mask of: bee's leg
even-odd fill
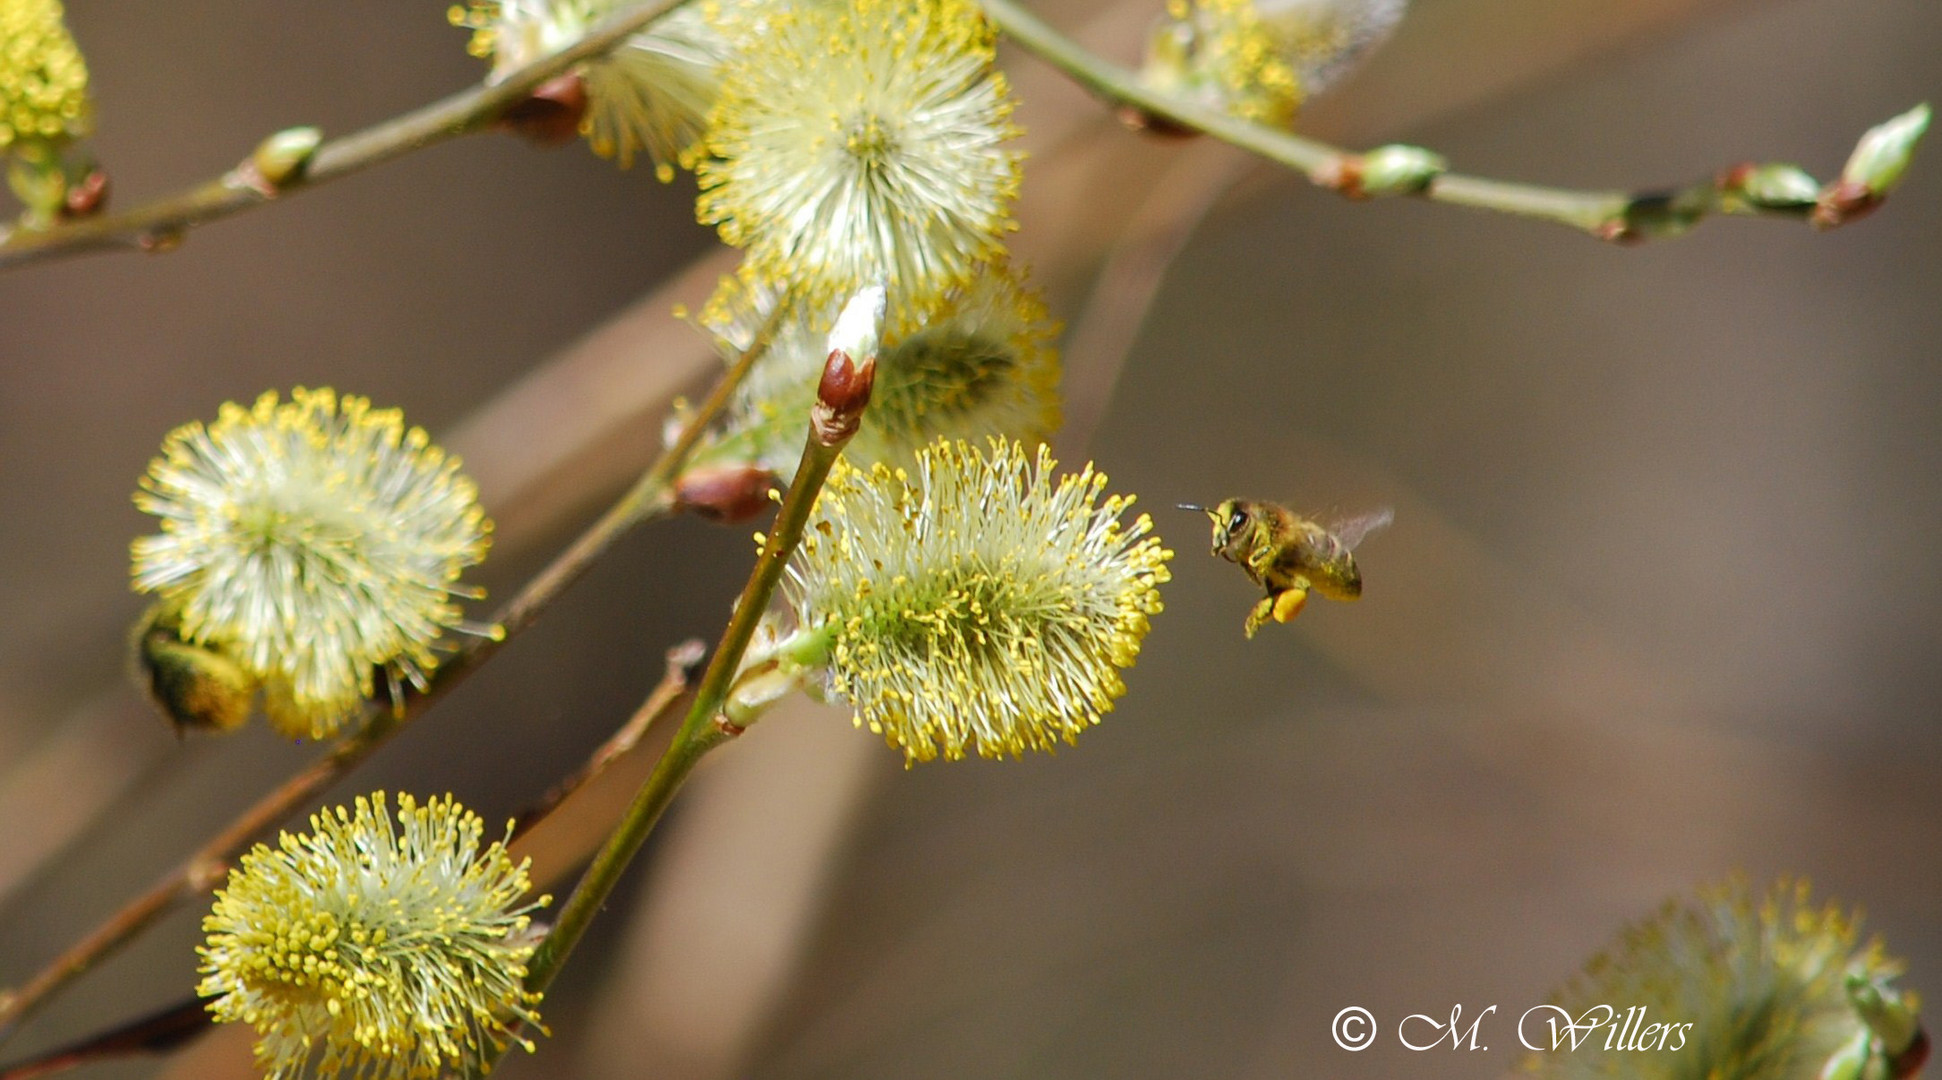
[[[1259,628],[1267,623],[1272,617],[1276,598],[1272,595],[1265,598],[1255,605],[1248,615],[1244,628],[1246,637],[1250,639],[1254,637]]]
[[[1280,623],[1286,623],[1294,619],[1304,607],[1308,596],[1308,588],[1297,586],[1282,592],[1272,598],[1272,612],[1274,620]]]

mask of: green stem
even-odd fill
[[[525,986],[534,993],[543,993],[557,976],[606,899],[694,767],[707,752],[741,732],[719,716],[750,643],[804,531],[819,492],[841,449],[841,444],[825,445],[812,434],[761,554],[700,683],[688,715],[635,798],[558,913],[554,924],[531,958]],[[504,1052],[504,1047],[483,1059],[470,1076],[488,1076]]]
[[[528,98],[536,88],[580,63],[601,56],[689,0],[649,0],[597,22],[575,43],[510,71],[503,76],[400,116],[319,146],[302,170],[277,187],[249,181],[242,169],[122,213],[88,218],[43,228],[18,227],[0,235],[0,268],[75,254],[112,250],[167,250],[191,227],[235,214],[453,138],[487,129],[509,108]]]
[[[1305,174],[1316,185],[1354,196],[1358,191],[1354,177],[1362,164],[1362,156],[1319,141],[1246,121],[1151,89],[1133,73],[1106,62],[1056,30],[1014,0],[978,0],[986,13],[1006,36],[1108,102],[1199,131]],[[1805,221],[1810,207],[1763,208],[1721,197],[1717,182],[1710,179],[1670,192],[1573,191],[1442,172],[1412,193],[1429,200],[1553,222],[1609,240],[1624,242],[1679,234],[1710,213],[1761,214]]]

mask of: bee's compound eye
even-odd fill
[[[1227,531],[1231,533],[1240,531],[1246,525],[1247,517],[1243,511],[1237,509],[1231,514],[1227,524]]]

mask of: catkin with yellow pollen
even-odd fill
[[[1010,121],[1013,105],[1004,76],[993,69],[993,33],[980,12],[964,0],[836,0],[778,7],[741,43],[713,112],[706,156],[697,164],[699,220],[717,226],[724,243],[748,249],[745,274],[811,304],[828,302],[870,282],[886,284],[894,311],[936,299],[1000,255],[1019,181],[1020,154],[1004,146],[1019,132]]]
[[[311,816],[308,835],[283,834],[275,847],[259,845],[240,859],[205,920],[199,991],[217,1022],[242,1022],[256,1028],[256,1058],[271,1080],[378,1076],[428,1080],[456,1071],[501,1047],[521,1023],[537,1023],[538,995],[525,991],[526,964],[536,945],[529,914],[549,901],[525,902],[530,885],[526,863],[514,863],[500,842],[485,845],[481,820],[448,797],[423,803],[399,794],[395,819],[382,792]]]
[[[994,438],[984,445],[941,441],[920,452],[909,471],[879,463],[863,470],[839,464],[824,487],[813,523],[784,583],[799,633],[822,642],[827,695],[853,705],[857,720],[915,761],[977,755],[996,758],[1052,749],[1098,723],[1125,689],[1119,672],[1133,664],[1159,602],[1169,557],[1145,515],[1122,523],[1132,496],[1102,496],[1107,480],[1089,465],[1077,474],[1059,475],[1048,451]]]
[[[458,576],[486,554],[490,527],[477,500],[477,488],[421,428],[407,428],[399,411],[374,409],[367,399],[298,388],[287,402],[268,392],[248,408],[226,403],[213,424],[190,423],[170,433],[142,481],[136,504],[162,520],[161,533],[137,539],[132,546],[134,587],[158,595],[176,640],[223,654],[261,684],[266,711],[278,729],[297,738],[332,735],[374,693],[377,670],[422,687],[438,661],[432,645],[446,630],[466,627],[455,599],[468,595]]]
[[[63,20],[63,6],[56,0],[0,0],[0,151],[82,137],[91,134],[93,115],[87,67]]]
[[[1330,88],[1387,38],[1407,10],[1407,0],[1168,0],[1165,16],[1150,35],[1142,80],[1151,87],[1267,126],[1290,128],[1305,100]]]
[[[1633,1080],[1905,1080],[1928,1044],[1916,1020],[1916,997],[1890,987],[1902,964],[1886,956],[1879,942],[1860,943],[1855,919],[1834,905],[1813,903],[1806,884],[1783,881],[1759,892],[1739,878],[1664,905],[1654,916],[1627,928],[1549,1003],[1525,1015],[1519,1034],[1538,1049],[1523,1062],[1523,1073],[1554,1080],[1624,1077]]]

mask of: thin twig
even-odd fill
[[[760,329],[750,347],[715,387],[673,444],[626,494],[525,586],[496,615],[493,634],[466,639],[435,673],[425,691],[408,690],[396,712],[377,701],[367,703],[367,722],[353,735],[269,793],[144,894],[132,900],[17,989],[0,998],[0,1043],[16,1032],[22,1021],[65,985],[150,926],[184,899],[211,889],[227,871],[233,858],[367,757],[484,663],[604,555],[614,542],[642,521],[668,512],[673,506],[672,488],[682,468],[757,359],[766,349],[779,314]]]
[[[666,666],[663,678],[629,720],[602,744],[575,772],[564,778],[533,804],[517,813],[513,820],[513,838],[523,836],[547,817],[569,798],[634,750],[652,725],[690,688],[692,676],[706,652],[706,645],[698,639],[690,639],[671,649],[665,654]]]
[[[0,1070],[0,1080],[31,1080],[106,1060],[173,1052],[210,1031],[215,1023],[201,997],[190,998]],[[692,638],[667,651],[664,676],[633,715],[574,772],[564,778],[534,804],[515,815],[508,842],[524,837],[575,794],[637,748],[643,735],[689,691],[695,670],[705,653],[705,644]]]
[[[214,1024],[203,1001],[198,998],[190,998],[97,1034],[89,1036],[0,1070],[0,1080],[31,1080],[60,1073],[89,1064],[113,1059],[170,1052],[206,1034]]]
[[[1185,129],[1201,132],[1303,173],[1313,184],[1354,198],[1367,194],[1361,181],[1366,157],[1313,139],[1242,120],[1146,87],[1134,73],[1110,64],[1056,30],[1014,0],[978,0],[987,14],[1005,35],[1107,102]],[[1559,223],[1608,241],[1631,242],[1682,234],[1705,217],[1717,213],[1779,217],[1806,223],[1815,214],[1815,203],[1780,206],[1758,206],[1732,190],[1733,169],[1680,189],[1659,192],[1575,191],[1441,172],[1407,192],[1423,199]],[[1822,226],[1841,223],[1822,219]]]
[[[406,114],[318,146],[303,167],[279,183],[269,183],[247,162],[218,178],[127,211],[37,228],[18,226],[0,235],[0,268],[77,254],[115,250],[164,251],[174,247],[189,228],[247,210],[392,160],[419,149],[487,129],[509,109],[528,98],[535,89],[579,63],[600,56],[689,0],[653,0],[602,19],[571,45],[507,72],[504,76],[450,96]]]
[[[669,804],[705,753],[742,733],[722,712],[744,657],[808,523],[823,484],[859,421],[874,373],[872,356],[859,368],[850,368],[847,356],[834,352],[824,377],[802,457],[755,566],[698,687],[687,716],[623,816],[556,915],[553,925],[530,959],[525,987],[537,995],[548,988]],[[490,1074],[510,1044],[510,1040],[487,1052],[466,1074],[474,1080]],[[825,406],[834,404],[838,421],[829,425]],[[831,389],[846,384],[856,393],[832,395]],[[831,382],[840,362],[851,373]]]

